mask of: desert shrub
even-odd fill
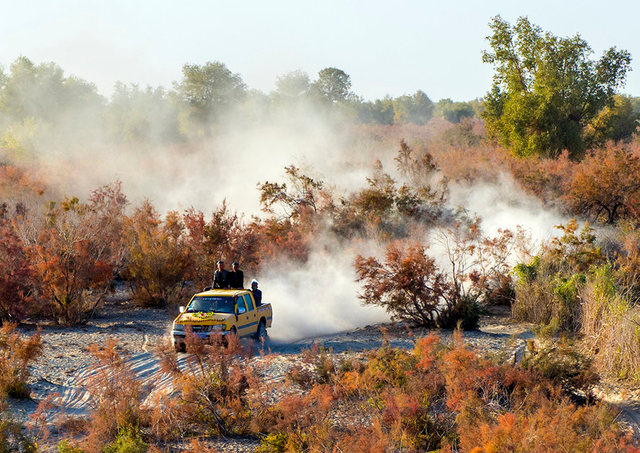
[[[308,222],[295,221],[289,218],[282,219],[270,218],[263,221],[256,221],[249,226],[254,230],[259,239],[258,246],[258,253],[264,261],[283,259],[282,258],[296,262],[305,262],[309,257],[311,250],[311,242],[315,235],[314,233],[318,224],[310,218]],[[305,213],[305,219],[308,214],[315,219],[315,215]]]
[[[448,196],[447,179],[443,177],[432,156],[425,148],[412,148],[405,141],[400,140],[400,149],[395,159],[401,179],[400,183],[395,180],[385,171],[381,162],[376,160],[371,177],[367,178],[368,187],[341,199],[339,205],[333,205],[331,212],[333,231],[340,237],[367,236],[387,240],[391,238],[401,238],[406,236],[414,224],[432,225],[442,217]]]
[[[31,437],[26,432],[23,425],[12,417],[4,408],[0,414],[0,452],[5,453],[11,453],[15,452],[24,453],[35,453],[39,451],[37,445]]]
[[[128,427],[129,428],[121,428],[120,431],[114,441],[104,447],[103,453],[146,453],[148,446],[143,440],[140,432],[132,428]]]
[[[454,347],[442,357],[441,368],[445,382],[447,398],[446,403],[449,409],[457,412],[462,410],[465,399],[471,395],[481,400],[487,405],[499,397],[501,384],[500,375],[500,368],[489,361],[479,356],[465,346],[462,341],[462,335],[460,331],[456,331],[454,341]]]
[[[122,441],[126,441],[127,436],[137,432],[139,428],[147,423],[147,410],[142,404],[147,393],[135,376],[135,372],[119,352],[116,339],[107,339],[103,347],[94,344],[89,347],[95,361],[90,370],[87,387],[92,397],[92,407],[90,428],[85,440],[85,444],[88,451],[93,452],[101,451],[107,445],[117,440],[119,434],[124,433]]]
[[[33,292],[35,285],[35,275],[25,249],[24,244],[9,221],[0,219],[0,267],[2,271],[0,275],[0,321],[19,322],[34,311],[35,298]]]
[[[430,151],[434,156],[442,173],[448,180],[463,184],[488,182],[493,183],[500,182],[505,175],[510,173],[508,165],[509,161],[509,156],[506,150],[498,149],[484,145],[472,145],[461,144],[454,146],[430,146]],[[468,141],[465,136],[462,141]],[[448,135],[456,132],[452,131]],[[478,133],[484,134],[484,131]]]
[[[336,365],[332,357],[332,353],[321,346],[316,342],[311,347],[303,352],[301,360],[290,369],[288,371],[286,376],[288,380],[299,385],[302,389],[308,389],[318,384],[330,384],[336,374]]]
[[[444,415],[441,402],[445,395],[445,382],[440,369],[442,356],[444,350],[437,336],[431,335],[417,340],[413,352],[385,346],[368,354],[362,366],[343,373],[339,382],[340,390],[339,395],[349,396],[352,404],[360,405],[359,415],[367,414],[367,419],[372,420],[374,426],[367,431],[371,437],[366,443],[358,433],[357,427],[345,441],[345,445],[361,446],[365,444],[377,448],[387,444],[387,448],[416,451],[428,451],[439,448],[442,438],[450,436],[453,425],[451,417]],[[355,383],[360,387],[358,392],[351,390]],[[360,378],[354,380],[354,375]]]
[[[594,355],[594,365],[598,370],[622,378],[638,379],[639,361],[637,323],[640,318],[635,302],[638,283],[638,259],[637,236],[628,226],[619,229],[613,237],[608,239],[606,255],[602,250],[592,229],[587,225],[579,232],[577,221],[572,221],[560,227],[564,234],[543,246],[542,252],[529,263],[516,265],[513,272],[516,276],[516,299],[512,307],[513,316],[517,319],[534,322],[543,326],[540,331],[552,334],[566,332],[583,334],[583,343]],[[543,353],[538,359],[546,361]]]
[[[84,453],[84,450],[79,446],[73,443],[66,439],[62,439],[64,440],[59,441],[56,447],[57,453]]]
[[[365,387],[371,390],[375,389],[378,390],[386,388],[403,388],[406,384],[409,372],[412,366],[411,355],[406,351],[397,348],[393,348],[388,345],[383,345],[382,347],[371,353],[367,359],[366,366],[363,372],[367,383]]]
[[[291,394],[284,397],[269,409],[263,420],[263,428],[274,435],[263,440],[263,447],[268,451],[273,451],[284,443],[286,451],[307,451],[315,446],[322,445],[331,451],[338,441],[339,435],[335,425],[330,421],[337,399],[331,387],[325,384],[321,384],[311,388],[307,393],[301,396]]]
[[[361,256],[357,257],[355,264],[357,280],[364,283],[364,292],[359,297],[365,305],[380,305],[395,319],[406,320],[416,325],[433,326],[437,324],[441,301],[447,294],[449,286],[445,276],[437,266],[435,260],[427,255],[425,247],[418,244],[410,244],[406,249],[402,244],[394,243],[387,246],[385,261],[381,262],[374,257],[365,258]]]
[[[610,410],[603,405],[578,407],[563,400],[558,401],[544,401],[532,410],[521,413],[507,412],[488,419],[480,419],[472,415],[473,411],[469,409],[459,419],[459,446],[462,451],[486,452],[501,451],[591,451],[614,452],[626,451],[631,452],[637,451],[628,437],[624,437],[615,424],[614,417]]]
[[[216,262],[220,259],[240,262],[244,271],[256,273],[259,269],[262,256],[259,252],[261,245],[258,229],[244,223],[238,214],[230,212],[225,201],[221,206],[213,210],[211,221],[206,221],[203,213],[192,208],[186,211],[183,216],[183,220],[185,227],[184,243],[188,250],[191,262],[188,275],[191,280],[195,282],[198,287],[210,286],[216,269]]]
[[[460,323],[463,329],[472,329],[476,327],[481,313],[480,302],[488,300],[493,292],[509,280],[507,260],[514,244],[511,231],[500,231],[496,238],[486,238],[482,236],[479,218],[465,222],[459,221],[453,229],[440,230],[437,240],[450,264],[449,269],[437,265],[436,260],[426,254],[426,247],[416,244],[410,244],[406,248],[399,242],[388,244],[384,263],[373,257],[366,258],[358,256],[355,263],[357,280],[364,283],[364,293],[359,296],[364,304],[381,305],[395,319],[404,320],[416,325],[452,328]]]
[[[178,367],[175,355],[162,354],[163,369],[172,373],[181,396],[180,403],[183,409],[184,422],[207,426],[209,435],[238,435],[250,433],[253,412],[261,409],[251,404],[250,394],[257,392],[258,381],[252,373],[249,362],[252,352],[241,344],[238,338],[232,335],[225,337],[219,336],[214,338],[209,342],[205,342],[188,332],[186,338],[186,346],[190,354],[185,367]]]
[[[10,219],[14,214],[18,216],[26,214],[26,206],[36,203],[40,203],[40,199],[48,189],[46,182],[37,176],[33,169],[28,166],[22,167],[18,165],[9,165],[4,158],[0,165],[0,218]]]
[[[455,332],[453,344],[444,344],[434,335],[417,339],[413,352],[386,346],[369,353],[361,360],[340,365],[330,353],[323,354],[319,348],[309,351],[308,374],[304,394],[289,393],[266,411],[261,421],[261,432],[265,433],[260,450],[264,452],[315,451],[321,444],[322,450],[339,451],[474,451],[533,450],[558,451],[635,451],[616,425],[614,415],[605,405],[593,404],[587,398],[580,407],[571,403],[567,392],[579,389],[588,392],[593,374],[584,358],[576,355],[568,343],[531,351],[523,367],[497,362],[482,356],[465,346],[461,330]],[[319,384],[316,364],[331,361],[331,367],[325,363],[320,366],[329,378]],[[342,418],[351,422],[340,424]]]
[[[575,406],[558,386],[570,383],[572,388],[581,387],[585,390],[593,381],[588,381],[593,375],[580,359],[574,360],[573,352],[563,351],[557,348],[544,355],[538,355],[525,365],[527,369],[520,369],[507,364],[495,365],[464,347],[458,335],[453,349],[442,357],[441,365],[446,382],[447,394],[447,407],[456,413],[456,437],[443,439],[449,447],[465,451],[591,451],[597,451],[600,446],[606,451],[618,451],[617,447],[622,446],[622,452],[631,445],[623,437],[615,423],[614,414],[603,404]]]
[[[324,190],[324,182],[303,174],[299,168],[292,165],[284,168],[288,182],[280,183],[263,182],[257,184],[261,195],[260,201],[263,211],[271,216],[263,221],[255,220],[251,226],[259,237],[259,249],[258,254],[266,260],[284,257],[298,261],[307,261],[310,252],[312,240],[317,230],[323,223],[323,217],[322,213],[326,208],[327,200],[330,198]]]
[[[130,284],[134,299],[138,304],[148,307],[157,307],[180,301],[183,288],[181,284],[184,280],[190,264],[190,257],[188,251],[183,242],[183,235],[184,225],[177,213],[173,212],[168,213],[164,222],[150,202],[146,200],[140,207],[136,207],[133,214],[128,218],[125,227],[125,241],[128,259],[122,275]]]
[[[256,452],[261,453],[285,453],[288,439],[287,435],[281,432],[274,432],[267,435],[262,439],[261,444],[256,450]]]
[[[148,429],[151,436],[155,439],[164,442],[183,438],[189,431],[189,418],[190,412],[179,399],[170,394],[161,393],[157,393],[150,398],[148,417]],[[176,351],[171,351],[174,355]]]
[[[593,362],[592,358],[581,353],[577,343],[564,337],[556,341],[543,340],[539,343],[530,343],[530,347],[521,364],[522,368],[536,372],[555,384],[560,385],[569,393],[579,392],[591,398],[591,387],[599,381],[598,376],[593,367]]]
[[[513,267],[513,273],[516,277],[516,297],[512,307],[512,313],[515,319],[546,325],[556,325],[560,330],[568,332],[578,332],[581,327],[583,309],[580,292],[586,283],[589,271],[605,261],[605,257],[596,241],[594,230],[587,224],[578,232],[579,223],[574,219],[564,225],[556,226],[563,232],[562,236],[555,238],[543,245],[540,253],[531,259],[530,263],[521,263]]]
[[[638,218],[639,213],[637,208],[640,197],[640,160],[637,155],[625,148],[608,146],[587,156],[575,167],[565,199],[575,214],[590,218],[595,222],[607,223],[613,225],[621,218]]]
[[[601,264],[605,258],[601,248],[597,242],[595,231],[587,222],[579,232],[579,224],[576,219],[572,219],[565,225],[559,225],[555,227],[564,233],[559,237],[553,238],[547,250],[550,256],[556,260],[558,268],[566,273],[585,273],[593,266]]]
[[[109,290],[114,271],[118,269],[123,257],[120,239],[121,224],[126,200],[120,189],[120,184],[116,183],[93,191],[88,203],[82,203],[75,197],[66,199],[60,203],[52,202],[47,206],[43,217],[39,219],[25,219],[19,227],[38,282],[38,297],[44,306],[44,314],[63,324],[83,323],[88,320]]]
[[[324,186],[324,182],[320,180],[316,180],[300,172],[300,169],[292,165],[285,168],[285,172],[289,181],[289,188],[286,183],[258,183],[258,188],[261,194],[260,202],[262,206],[263,211],[273,214],[279,218],[290,218],[296,220],[300,218],[305,212],[317,212],[320,207],[320,202],[322,198],[320,194]]]
[[[29,377],[29,366],[40,357],[43,350],[43,346],[39,330],[26,339],[23,339],[15,324],[8,323],[4,323],[0,331],[0,394],[2,397],[25,398],[29,398],[29,390],[27,385],[27,381]]]
[[[448,180],[443,176],[432,154],[425,147],[413,148],[401,139],[396,161],[398,170],[405,180],[404,184],[398,189],[394,202],[400,214],[423,223],[431,224],[441,217],[448,197]]]
[[[467,119],[459,122],[443,133],[440,139],[445,143],[453,147],[455,146],[462,147],[475,147],[481,144],[482,140],[486,138],[486,134],[482,135],[474,131],[474,121]]]
[[[372,426],[361,426],[353,432],[346,434],[339,439],[336,445],[336,451],[347,451],[355,453],[385,453],[390,450],[391,440],[380,423],[375,420]]]
[[[581,293],[581,298],[583,302],[582,319],[582,331],[584,335],[584,343],[594,355],[597,368],[605,373],[619,378],[640,380],[640,335],[638,328],[640,321],[640,310],[637,305],[629,301],[623,288],[616,284],[616,276],[614,270],[609,266],[605,265],[595,269],[590,276],[586,287]]]

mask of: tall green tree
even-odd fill
[[[77,123],[81,121],[84,127],[87,123],[87,115],[95,115],[101,111],[104,101],[98,93],[95,85],[73,76],[65,77],[63,69],[53,62],[36,64],[24,56],[20,56],[10,66],[10,73],[0,75],[0,112],[5,126],[11,123],[18,123],[29,119],[55,125],[60,125],[67,121]]]
[[[361,123],[369,124],[374,123],[388,125],[392,125],[394,120],[395,112],[394,113],[393,99],[388,95],[381,99],[376,99],[374,102],[370,101],[362,102],[358,107],[358,113],[357,120]]]
[[[617,89],[623,86],[627,73],[630,69],[631,56],[626,50],[608,49],[598,61],[590,58],[593,53],[587,42],[578,35],[567,38],[557,37],[533,24],[525,17],[520,17],[514,27],[497,15],[490,21],[490,27],[493,32],[488,38],[492,50],[483,52],[483,61],[495,67],[492,90],[486,95],[484,116],[488,133],[519,156],[541,155],[555,158],[565,148],[573,158],[579,156],[585,151],[584,129],[602,108],[612,103]]]
[[[321,70],[318,74],[318,79],[315,83],[315,86],[322,98],[323,98],[332,103],[335,103],[345,101],[351,93],[350,90],[352,85],[350,76],[340,69],[331,67]]]
[[[432,118],[435,106],[431,100],[422,90],[418,90],[415,94],[400,96],[393,100],[393,106],[395,114],[394,123],[403,123],[426,124]]]
[[[448,98],[446,99],[442,99],[436,104],[434,115],[455,124],[460,123],[463,119],[473,117],[474,115],[474,109],[470,102],[455,102]]]
[[[110,102],[106,108],[105,115],[105,122],[109,136],[116,142],[157,142],[178,141],[180,137],[179,131],[177,106],[171,101],[163,87],[154,88],[148,85],[144,90],[136,84],[129,85],[117,81]]]
[[[181,126],[184,132],[200,135],[206,135],[210,133],[210,126],[228,112],[232,106],[237,105],[245,96],[246,86],[239,74],[231,72],[224,63],[216,61],[208,62],[203,65],[187,64],[183,66],[183,77],[179,84],[176,84],[176,89],[183,103],[185,109],[181,114]]]
[[[590,145],[601,146],[608,140],[623,141],[630,139],[637,129],[640,114],[634,111],[632,100],[631,96],[615,95],[613,103],[602,109],[589,125],[586,132],[587,141]]]
[[[306,72],[299,70],[292,71],[282,76],[278,76],[275,83],[276,89],[274,96],[276,99],[285,102],[290,102],[295,101],[307,95],[309,92],[311,85],[309,76]]]

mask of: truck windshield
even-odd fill
[[[235,313],[234,308],[234,297],[195,297],[188,306],[186,312],[210,312],[227,313],[231,314]]]

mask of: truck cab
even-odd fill
[[[177,351],[184,351],[186,347],[185,340],[189,325],[192,333],[200,338],[205,339],[215,334],[228,335],[232,334],[241,337],[253,337],[259,341],[267,338],[267,330],[272,324],[272,309],[271,304],[256,305],[252,292],[244,289],[212,289],[195,294],[186,307],[180,307],[180,313],[173,322],[171,334],[174,347]]]

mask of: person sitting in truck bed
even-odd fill
[[[253,279],[251,283],[251,290],[253,294],[254,299],[256,303],[256,307],[261,306],[262,295],[262,291],[258,288],[258,281],[254,279]]]

